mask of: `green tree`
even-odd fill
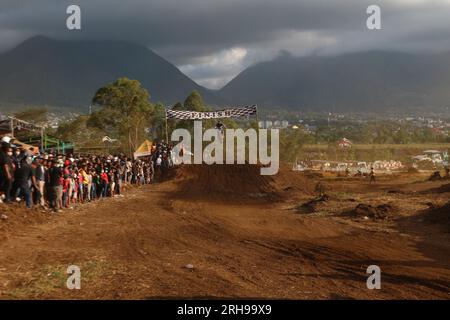
[[[190,111],[195,111],[199,112],[206,111],[203,100],[200,94],[197,90],[194,90],[186,99],[184,102],[184,109]]]
[[[187,97],[182,106],[179,102],[171,109],[176,110],[190,111],[203,112],[208,110],[204,105],[203,99],[198,91],[195,90]],[[189,130],[192,134],[193,130],[193,120],[169,120],[169,136],[171,131],[177,128],[183,128]],[[203,122],[204,127],[210,127],[211,123],[210,119]]]
[[[288,162],[294,162],[301,153],[303,145],[312,141],[311,136],[307,134],[301,129],[286,129],[284,130],[280,130],[280,160]]]
[[[137,148],[148,135],[146,131],[150,124],[152,115],[155,109],[149,100],[150,96],[147,90],[142,87],[139,81],[126,78],[119,78],[118,80],[99,89],[96,93],[92,101],[96,105],[103,107],[91,115],[88,125],[98,128],[119,139],[124,147],[124,151],[130,154]]]
[[[74,143],[78,148],[89,147],[97,147],[102,145],[102,139],[106,134],[104,131],[96,127],[88,126],[89,116],[87,115],[82,115],[74,119],[61,123],[58,127],[55,133],[55,136],[64,141],[70,141]]]
[[[406,128],[402,127],[400,127],[393,138],[394,142],[397,144],[406,144],[411,142],[410,136]]]
[[[172,110],[176,110],[180,111],[185,110],[184,106],[179,102],[177,102],[172,108]]]
[[[150,132],[153,139],[161,140],[165,140],[166,136],[166,118],[165,120],[166,115],[166,113],[165,115],[166,110],[163,104],[159,103],[157,103],[154,107],[152,113],[150,117],[149,126],[150,124]],[[169,133],[170,135],[170,130]]]

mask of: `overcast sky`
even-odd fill
[[[72,39],[81,38],[94,38],[129,40],[144,44],[177,66],[185,73],[200,84],[210,88],[219,88],[249,65],[274,58],[283,50],[297,56],[316,54],[330,54],[366,50],[439,51],[450,50],[450,0],[269,0],[66,0],[0,0],[0,50],[5,51],[32,35],[45,35],[56,38]],[[82,12],[82,31],[68,31],[66,27],[66,8],[71,4],[80,5]],[[382,12],[382,30],[370,31],[366,28],[366,8],[372,4],[380,5]]]

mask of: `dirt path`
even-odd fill
[[[418,226],[412,222],[391,224],[372,227],[333,215],[299,215],[292,210],[293,203],[288,201],[269,203],[261,201],[248,204],[236,204],[172,198],[173,193],[177,188],[177,181],[134,189],[124,197],[88,204],[76,210],[68,210],[47,223],[25,226],[0,244],[0,298],[54,298],[123,299],[215,297],[320,299],[360,298],[381,299],[450,298],[450,283],[449,238],[445,235],[427,239],[422,232],[413,232]],[[366,288],[366,268],[373,264],[380,265],[382,272],[382,289],[373,291]],[[70,291],[65,286],[67,267],[72,264],[80,266],[82,274],[82,289]],[[193,269],[185,268],[192,263]]]

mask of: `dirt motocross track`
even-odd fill
[[[0,210],[8,218],[0,220],[0,298],[73,299],[234,298],[345,299],[450,299],[450,237],[445,205],[450,197],[450,192],[430,192],[442,187],[445,182],[429,181],[419,174],[380,178],[375,185],[370,185],[365,179],[309,176],[282,168],[278,177],[261,177],[257,167],[243,166],[186,166],[179,168],[170,180],[153,185],[129,189],[124,196],[83,205],[57,215],[1,205]],[[81,290],[66,289],[66,269],[70,264],[81,267]],[[381,290],[367,290],[367,266],[375,264],[381,268]],[[327,195],[317,198],[316,183],[320,180]],[[364,210],[377,210],[383,207],[383,214],[366,216]],[[436,219],[430,219],[436,209],[440,212]],[[305,202],[309,206],[307,212],[303,210]]]

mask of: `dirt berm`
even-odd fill
[[[305,194],[313,194],[314,187],[312,181],[299,173],[295,173],[285,166],[281,165],[279,171],[276,175],[261,175],[259,165],[251,165],[247,164],[237,165],[203,165],[184,165],[178,168],[175,177],[176,181],[179,185],[178,196],[196,199],[220,199],[224,200],[255,199],[280,200],[287,196],[294,191],[300,191]]]

